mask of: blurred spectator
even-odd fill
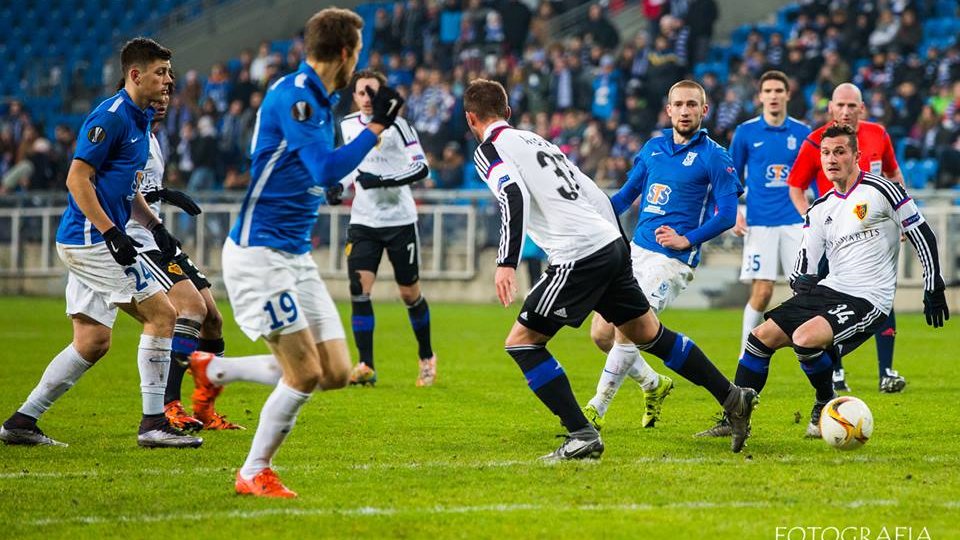
[[[892,43],[897,36],[900,28],[900,21],[888,8],[881,11],[875,28],[869,36],[868,43],[871,48],[884,49]]]
[[[501,0],[497,8],[503,21],[503,28],[505,35],[507,47],[507,53],[511,52],[516,53],[522,50],[527,41],[530,30],[532,15],[530,8],[520,0]]]
[[[689,28],[690,36],[690,65],[706,60],[713,37],[715,23],[719,16],[719,11],[715,0],[691,0],[686,14],[685,20]]]
[[[250,67],[250,78],[262,86],[266,80],[266,69],[269,62],[270,52],[270,47],[268,42],[264,41],[259,44],[257,56],[252,61]]]
[[[222,113],[227,110],[230,87],[230,83],[224,65],[219,63],[212,66],[210,75],[203,88],[203,92],[201,98],[201,102],[212,101],[218,113]]]
[[[615,49],[618,45],[620,41],[619,31],[607,18],[603,12],[602,7],[598,4],[591,4],[588,10],[587,19],[583,24],[580,34],[588,43],[596,44],[607,49]]]
[[[197,122],[197,135],[189,140],[189,153],[193,167],[188,184],[188,188],[193,191],[213,189],[217,183],[217,167],[219,159],[219,146],[216,137],[217,133],[212,118],[203,115]]]
[[[901,54],[907,54],[916,52],[923,38],[923,29],[917,18],[916,12],[912,9],[905,9],[901,15],[899,28],[895,37],[895,45]]]
[[[463,186],[463,174],[464,158],[460,145],[456,142],[451,141],[445,145],[439,160],[432,161],[430,169],[432,175],[433,187],[445,189],[457,189]]]

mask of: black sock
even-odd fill
[[[17,411],[3,423],[3,427],[7,429],[36,429],[37,419]]]
[[[831,400],[835,394],[832,381],[832,368],[834,364],[833,360],[829,354],[822,350],[797,346],[793,346],[802,368],[816,392],[816,400],[820,402]]]
[[[750,334],[747,339],[743,356],[739,361],[734,382],[737,386],[751,388],[760,393],[764,387],[768,377],[770,359],[774,351],[764,344],[754,335]]]
[[[716,367],[690,338],[672,331],[661,324],[656,338],[649,343],[637,346],[642,351],[647,351],[662,359],[666,366],[696,385],[705,387],[722,406],[731,389],[732,384]]]
[[[558,362],[546,349],[544,345],[519,345],[506,347],[507,351],[523,372],[530,388],[542,402],[558,417],[569,432],[573,432],[588,426],[588,421],[582,412],[573,392],[566,374]]]
[[[198,348],[201,323],[187,318],[177,318],[171,347],[171,360],[164,395],[164,404],[181,399],[181,387],[183,378],[189,363],[189,356]]]
[[[198,351],[211,353],[217,356],[223,356],[225,349],[225,343],[222,338],[210,339],[200,338],[197,349]]]
[[[896,323],[895,314],[892,309],[882,328],[881,327],[875,335],[877,353],[879,378],[885,376],[888,369],[892,369],[896,331]]]
[[[418,343],[418,354],[420,359],[428,359],[434,356],[431,344],[430,329],[430,315],[428,303],[424,297],[420,296],[417,300],[407,306],[409,319]]]
[[[374,368],[373,351],[373,335],[375,324],[374,314],[369,295],[358,295],[352,297],[352,328],[360,362],[362,362],[372,369]]]
[[[139,433],[142,434],[149,431],[160,429],[168,425],[168,421],[163,413],[150,415],[143,414],[139,429]]]

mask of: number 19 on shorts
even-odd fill
[[[263,309],[267,314],[270,319],[270,323],[269,330],[274,331],[297,321],[299,314],[299,309],[296,302],[293,297],[289,292],[284,292],[279,295],[268,300],[264,305]]]

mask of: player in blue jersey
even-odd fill
[[[362,19],[351,11],[329,7],[307,20],[304,39],[306,59],[295,72],[283,77],[270,87],[259,110],[251,145],[252,159],[251,182],[238,218],[223,248],[223,278],[238,325],[253,340],[264,337],[275,358],[259,357],[260,363],[279,362],[283,376],[265,403],[249,455],[236,477],[236,493],[270,497],[293,498],[297,494],[285,487],[271,468],[272,458],[295,423],[298,413],[315,389],[330,390],[347,385],[351,364],[339,315],[312,259],[310,237],[325,190],[356,168],[376,143],[382,131],[392,125],[404,100],[386,85],[374,93],[371,124],[350,143],[335,150],[333,109],[337,101],[336,91],[347,86],[355,69],[362,46]],[[211,374],[208,363],[216,360],[208,353],[196,353],[190,366],[198,384]]]
[[[746,183],[746,216],[739,213],[734,231],[739,236],[745,236],[740,280],[751,283],[750,299],[744,309],[740,357],[752,329],[762,322],[764,310],[768,307],[778,274],[786,277],[793,268],[802,238],[802,218],[791,201],[786,181],[801,145],[811,131],[807,125],[787,115],[787,105],[789,98],[789,79],[782,71],[771,70],[762,75],[759,82],[759,99],[762,105],[762,114],[741,124],[735,131],[731,146],[732,161]],[[697,434],[703,436],[721,437],[730,435],[729,423],[722,416],[716,425]],[[749,385],[755,376],[750,366],[740,363],[737,372],[737,384]]]
[[[171,254],[178,246],[138,191],[149,153],[150,128],[153,112],[150,103],[161,99],[171,81],[171,52],[152,40],[138,37],[124,45],[120,55],[125,82],[124,88],[98,106],[85,120],[66,182],[70,195],[57,232],[57,252],[69,271],[66,292],[66,311],[73,323],[73,341],[50,362],[40,380],[23,405],[0,427],[0,439],[9,444],[67,446],[43,434],[36,422],[90,367],[107,353],[118,306],[144,324],[137,359],[140,374],[143,411],[137,444],[147,447],[198,447],[203,439],[191,437],[170,426],[163,412],[163,399],[172,348],[175,360],[185,361],[190,353],[190,336],[176,335],[173,329],[182,322],[158,281],[136,249],[140,244],[127,235],[124,228],[130,217],[150,230],[159,250]]]
[[[779,275],[787,276],[793,267],[802,237],[802,218],[790,199],[786,181],[801,145],[811,131],[807,125],[787,115],[787,106],[789,99],[789,80],[782,71],[765,72],[760,79],[759,98],[763,109],[762,114],[741,124],[735,132],[730,149],[735,166],[746,184],[746,216],[738,213],[738,222],[733,232],[739,236],[745,236],[741,280],[751,283],[751,296],[744,310],[741,347],[752,329],[762,322],[762,316],[770,301],[780,265]]]
[[[647,142],[636,156],[626,184],[611,198],[615,212],[620,215],[642,194],[639,217],[631,245],[634,275],[656,313],[662,311],[686,288],[700,259],[700,245],[735,225],[738,197],[743,192],[732,161],[725,149],[709,137],[700,124],[708,109],[704,89],[694,81],[685,80],[675,84],[669,91],[666,109],[673,127]],[[591,335],[598,346],[608,354],[595,395],[584,408],[584,413],[596,427],[602,426],[605,413],[625,378],[629,376],[640,384],[646,398],[646,410],[641,422],[646,427],[653,427],[660,415],[662,403],[674,386],[672,380],[655,372],[640,355],[638,349],[599,314],[594,314]]]

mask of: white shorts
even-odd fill
[[[775,281],[778,276],[778,261],[781,269],[779,275],[788,276],[792,271],[800,246],[802,238],[802,224],[769,227],[765,226],[749,226],[744,240],[743,259],[740,280],[748,283],[754,280],[766,280]]]
[[[118,304],[129,303],[133,301],[141,302],[154,295],[163,292],[163,288],[153,273],[144,262],[142,255],[138,255],[136,264],[124,267],[116,263],[105,243],[90,245],[68,245],[57,243],[58,255],[69,270],[66,291],[66,315],[83,314],[104,325],[112,328],[116,318]]]
[[[265,247],[239,247],[229,237],[224,244],[222,259],[223,279],[237,323],[250,339],[293,333],[309,327],[317,343],[335,339],[345,339],[345,332],[335,305],[320,276],[315,262],[309,253],[297,255]]]
[[[652,309],[658,314],[665,309],[687,286],[692,280],[694,276],[693,268],[682,262],[659,253],[642,248],[635,243],[631,243],[631,256],[634,276],[647,298]]]

